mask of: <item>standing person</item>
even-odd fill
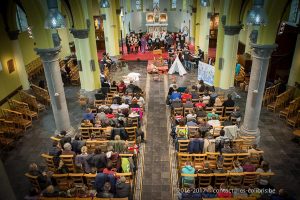
[[[190,53],[188,49],[185,47],[183,51],[184,63],[185,68],[188,70],[190,70],[191,69],[189,63],[189,57]]]
[[[138,47],[140,50],[141,52],[142,50],[142,44],[140,35],[139,33],[138,40]]]
[[[160,49],[160,39],[158,35],[155,39],[155,49]]]
[[[141,41],[141,52],[144,53],[145,53],[147,42],[146,38],[144,37],[146,36],[142,36]]]
[[[180,35],[180,44],[181,48],[184,48],[185,38],[185,36],[182,32]]]
[[[128,34],[127,33],[125,40],[126,47],[127,49],[127,53],[130,54],[130,38]]]
[[[152,49],[152,45],[153,41],[151,36],[150,34],[148,41],[147,40],[148,46],[148,51],[151,51]]]

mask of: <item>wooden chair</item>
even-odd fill
[[[216,169],[217,165],[217,160],[219,155],[221,154],[213,152],[208,152],[206,153],[207,157],[206,160],[209,162],[211,170],[212,169]]]
[[[224,116],[227,116],[232,115],[230,114],[234,111],[235,107],[226,107],[224,112]]]
[[[184,117],[185,117],[190,113],[192,113],[194,108],[184,108]]]
[[[75,158],[74,159],[73,155],[60,155],[60,159],[62,160],[64,164],[68,169],[69,172],[75,173],[76,171],[74,160]]]
[[[250,153],[249,159],[250,159],[251,164],[255,165],[257,168],[260,164],[260,162],[262,155],[262,154],[258,152],[256,153]]]
[[[132,126],[137,127],[139,127],[139,117],[128,117],[127,119],[130,124],[132,124]]]
[[[293,113],[296,106],[296,101],[294,100],[295,101],[291,101],[288,107],[287,106],[284,110],[280,111],[279,115],[280,119],[282,116],[285,120],[286,119]]]
[[[236,156],[236,158],[240,163],[244,163],[245,160],[249,158],[250,154],[248,153],[238,153],[234,155]]]
[[[214,186],[215,188],[219,188],[221,184],[225,184],[227,182],[227,178],[229,175],[229,173],[214,173],[215,180],[214,181]]]
[[[257,180],[257,176],[258,178],[259,173],[255,172],[244,172],[243,186],[248,187],[251,185],[255,185]]]
[[[69,189],[70,187],[70,183],[68,178],[68,174],[53,174],[52,177],[56,182],[59,189],[65,191]]]
[[[229,178],[228,182],[229,187],[236,188],[240,188],[242,186],[244,175],[243,173],[234,173],[230,172],[229,174]]]
[[[86,140],[90,138],[90,132],[92,129],[93,128],[85,127],[80,127],[79,130],[80,130],[80,134],[83,140]]]
[[[223,169],[226,170],[231,170],[233,167],[233,162],[235,158],[235,154],[224,153],[222,154],[223,158]]]
[[[45,160],[46,164],[48,170],[52,172],[56,172],[57,170],[57,169],[54,163],[53,159],[54,157],[47,154],[41,154],[41,158],[42,156],[44,160]]]
[[[181,152],[186,153],[188,150],[188,145],[190,141],[188,140],[178,140],[178,144],[179,148],[178,147],[178,152]]]
[[[212,112],[213,108],[214,107],[206,107],[205,110],[207,114],[211,112]]]
[[[177,116],[178,115],[183,116],[184,112],[183,114],[183,107],[179,107],[181,108],[174,108],[173,111],[173,116]]]
[[[188,128],[188,132],[189,138],[191,138],[199,136],[199,127],[197,126],[189,126]]]
[[[295,116],[287,118],[287,121],[288,125],[293,126],[291,127],[296,128],[300,122],[300,110],[298,110],[297,114]]]
[[[96,176],[98,174],[84,174],[84,175],[86,182],[87,186],[89,190],[94,189],[94,185]]]
[[[185,163],[189,161],[190,162],[192,162],[193,155],[192,154],[184,153],[179,153],[177,154],[178,162],[178,170],[181,170],[185,165]]]
[[[199,173],[197,174],[199,181],[198,183],[200,188],[204,188],[209,186],[210,184],[211,186],[213,176],[215,175],[213,174],[201,174]]]
[[[203,169],[203,164],[206,159],[206,154],[191,154],[193,155],[194,167],[196,170]]]
[[[215,107],[216,111],[215,113],[219,115],[219,116],[223,116],[224,108],[225,107]]]
[[[117,93],[118,91],[117,92],[117,87],[110,87],[110,92],[113,93]]]
[[[125,127],[125,130],[128,136],[128,140],[130,141],[134,141],[135,144],[136,142],[136,135],[137,127]]]
[[[107,134],[106,136],[105,132],[107,128],[97,128],[95,127],[90,130],[92,131],[91,134],[93,134],[95,139],[104,140],[108,139],[107,138]]]
[[[35,188],[39,191],[41,191],[41,188],[39,184],[38,177],[39,176],[35,176],[28,174],[30,173],[26,173],[25,175],[31,184],[33,188]]]
[[[102,105],[105,105],[105,100],[94,100],[94,107],[98,107],[97,108]]]
[[[271,111],[275,112],[277,108],[281,107],[281,99],[282,95],[278,95],[276,98],[275,102],[270,103],[272,104],[267,105],[267,110],[271,110]]]
[[[80,187],[84,185],[84,178],[83,180],[84,174],[82,173],[69,173],[69,177],[71,181],[70,184],[71,185],[74,187]]]
[[[183,185],[180,185],[184,188],[189,188],[193,187],[191,188],[195,187],[195,180],[197,176],[197,174],[184,174],[182,173],[180,174],[181,178],[181,184]],[[186,179],[187,177],[188,179],[188,180]]]
[[[0,147],[2,147],[2,149],[7,149],[13,146],[14,139],[9,138],[5,137],[4,132],[0,131]]]

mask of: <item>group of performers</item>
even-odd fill
[[[186,42],[186,34],[182,33],[183,32],[175,33],[170,33],[164,32],[160,33],[154,32],[152,33],[144,33],[146,34],[139,33],[135,33],[127,34],[125,40],[127,51],[128,54],[132,53],[136,53],[140,52],[145,53],[145,51],[150,51],[158,49],[161,49],[163,46],[165,50],[169,50],[173,46],[177,49],[183,49]]]

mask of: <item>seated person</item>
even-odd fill
[[[207,117],[207,115],[205,111],[204,112],[203,107],[199,107],[196,109],[196,113],[197,117]]]
[[[110,182],[105,182],[104,187],[103,185],[103,190],[101,192],[97,192],[97,193],[96,197],[101,198],[112,198],[114,197],[113,193],[110,192],[111,188],[112,188]]]
[[[203,80],[199,80],[197,86],[198,91],[200,92],[204,92],[205,90],[205,85]]]
[[[220,98],[218,97],[216,97],[215,101],[214,106],[218,107],[222,106],[222,102]]]
[[[110,110],[111,108],[113,113],[117,113],[120,105],[119,105],[117,100],[115,99],[114,99],[110,107]]]
[[[132,95],[131,97],[128,93],[125,92],[122,98],[123,102],[129,102],[126,104],[131,104],[132,99]]]
[[[202,97],[198,103],[195,103],[195,107],[199,108],[202,107],[200,108],[205,108],[206,106],[205,102],[204,104],[203,101],[203,100]]]
[[[182,174],[195,174],[195,168],[193,167],[192,166],[190,161],[187,161],[181,171]],[[194,184],[194,179],[196,178],[192,177],[184,177],[183,175],[182,180],[183,184],[191,185]]]
[[[269,176],[260,176],[258,180],[258,187],[261,188],[269,188],[270,184],[269,183]],[[269,163],[265,161],[262,161],[261,165],[256,171],[256,172],[261,173],[271,172],[271,170],[269,166]]]
[[[213,117],[217,119],[219,118],[218,114],[216,114],[216,110],[214,107],[211,112],[207,114],[208,119],[212,119]]]
[[[110,109],[106,112],[106,117],[109,119],[114,119],[115,117],[114,113],[113,115],[113,111],[114,110]]]
[[[119,85],[118,86],[118,92],[121,93],[125,93],[126,89],[126,85],[123,80],[121,80]]]
[[[187,89],[186,89],[184,93],[181,94],[181,99],[183,103],[186,102],[187,99],[192,99],[192,96]]]
[[[129,183],[126,183],[126,179],[123,175],[117,182],[116,185],[116,193],[115,197],[118,198],[124,198],[129,197],[131,188]]]
[[[180,134],[178,133],[183,133],[185,136],[185,138],[188,138],[188,129],[187,124],[186,126],[184,120],[180,120],[178,126],[177,124],[175,131],[177,136],[178,135]]]
[[[221,122],[214,116],[211,118],[212,119],[207,122],[207,123],[213,127],[217,127],[221,126]]]
[[[85,113],[83,115],[83,120],[90,120],[91,123],[95,122],[94,121],[94,113],[91,112],[93,111],[89,108],[87,108]]]
[[[129,107],[132,108],[140,108],[140,104],[139,106],[138,101],[136,97],[135,96],[132,100],[132,101]]]
[[[113,98],[113,103],[115,100],[116,104],[121,105],[122,101],[122,98],[118,95],[120,94],[116,93],[115,94]]]
[[[239,162],[240,161],[235,160],[233,163],[233,169],[229,171],[231,172],[238,173],[243,172],[243,169]]]
[[[98,100],[105,100],[106,96],[104,93],[103,94],[101,90],[97,93],[95,93],[95,99]]]
[[[255,172],[256,168],[255,165],[251,164],[250,160],[248,159],[247,159],[242,167],[243,167],[243,171],[246,172]]]
[[[183,106],[183,105],[180,99],[176,99],[172,101],[171,104],[171,109],[178,108],[184,107]]]
[[[74,159],[75,159],[76,154],[73,150],[72,152],[72,147],[70,143],[65,143],[63,147],[65,149],[63,150],[61,155],[73,155]]]
[[[107,163],[106,168],[104,168],[103,173],[109,175],[115,175],[116,173],[115,169],[113,169],[113,166],[112,161],[109,160]]]
[[[91,169],[87,161],[87,160],[89,156],[89,154],[87,152],[87,147],[85,146],[84,145],[81,149],[81,154],[78,154],[75,158],[75,165],[82,170],[82,172],[86,173],[90,173],[91,171]]]
[[[226,135],[225,137],[225,132],[222,128],[222,130],[220,130],[220,136],[216,137],[215,141],[216,143],[215,142],[216,147],[216,151],[219,151],[217,152],[221,151],[221,150],[224,146],[225,143],[229,143],[230,141],[230,140]]]
[[[51,184],[51,182],[48,178],[46,172],[43,172],[39,170],[37,164],[35,163],[33,163],[29,165],[29,169],[28,174],[32,176],[36,176],[39,178],[37,179],[39,184],[41,188],[41,189],[45,189],[47,186]]]
[[[225,146],[221,149],[221,153],[234,153],[232,148],[230,147],[230,143],[229,142],[225,142],[224,145]]]
[[[196,119],[194,118],[187,118],[187,122],[186,125],[189,126],[198,126],[197,122],[196,124]]]
[[[127,150],[127,146],[125,141],[123,139],[122,141],[120,135],[115,135],[114,140],[110,140],[108,143],[108,145],[113,147],[114,151],[115,152],[119,153],[123,153]]]
[[[171,94],[170,99],[172,101],[177,99],[181,99],[181,95],[177,90],[173,90],[175,91]]]
[[[94,127],[98,128],[102,127],[102,123],[101,120],[97,119],[96,120],[96,121],[94,125]]]
[[[81,126],[82,127],[93,127],[93,123],[89,122],[91,121],[86,119],[82,121]]]
[[[122,140],[127,140],[128,138],[128,136],[126,132],[124,127],[122,127],[120,123],[115,124],[117,125],[112,125],[113,127],[111,130],[111,134],[110,138],[111,140],[115,139],[115,136],[119,135]]]
[[[85,145],[85,141],[81,140],[81,139],[80,135],[76,135],[74,139],[71,143],[73,151],[77,154],[81,153],[82,152],[81,148]]]
[[[116,81],[112,81],[111,87],[113,87],[117,88],[117,92],[118,90],[118,84],[117,86]]]
[[[88,163],[91,168],[94,168],[98,171],[96,172],[102,172],[105,167],[106,167],[107,161],[105,153],[103,153],[100,147],[96,147],[93,154],[87,159]]]
[[[55,189],[53,185],[49,185],[43,192],[42,190],[42,196],[45,197],[58,197],[59,195],[59,191]]]
[[[232,196],[231,192],[230,192],[225,184],[226,183],[222,183],[220,186],[219,192],[217,193],[217,197],[220,198],[231,198]]]
[[[185,104],[183,104],[184,106],[184,108],[193,108],[194,106],[194,104],[189,100],[191,99],[187,99]]]
[[[232,99],[232,97],[229,93],[227,96],[228,99],[225,101],[224,100],[223,106],[226,107],[234,107],[235,103]]]
[[[207,190],[206,188],[202,194],[202,198],[215,198],[216,197],[216,193],[213,191],[214,189],[210,184],[207,188]]]
[[[49,150],[48,154],[51,156],[53,156],[53,161],[55,166],[57,167],[59,164],[59,160],[60,160],[59,156],[61,155],[62,151],[62,149],[59,142],[57,141],[53,141],[52,146]]]
[[[143,97],[139,94],[136,95],[137,103],[142,109],[144,107],[145,103],[145,101]]]
[[[206,160],[203,164],[203,169],[198,170],[198,173],[203,174],[209,174],[214,172],[212,171],[214,170],[210,169],[210,163],[207,161]]]
[[[210,95],[207,93],[205,93],[202,97],[203,103],[206,105],[208,105],[210,101]]]

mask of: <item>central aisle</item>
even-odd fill
[[[144,159],[144,171],[142,193],[142,200],[155,200],[170,199],[171,195],[170,188],[171,183],[170,176],[170,163],[168,141],[167,120],[165,98],[167,92],[164,88],[167,81],[167,77],[163,78],[162,76],[162,81],[154,81],[148,73],[147,77],[147,81],[149,81],[149,88],[145,88],[148,96],[148,110],[145,111],[148,113],[147,119],[146,136],[146,141]]]

